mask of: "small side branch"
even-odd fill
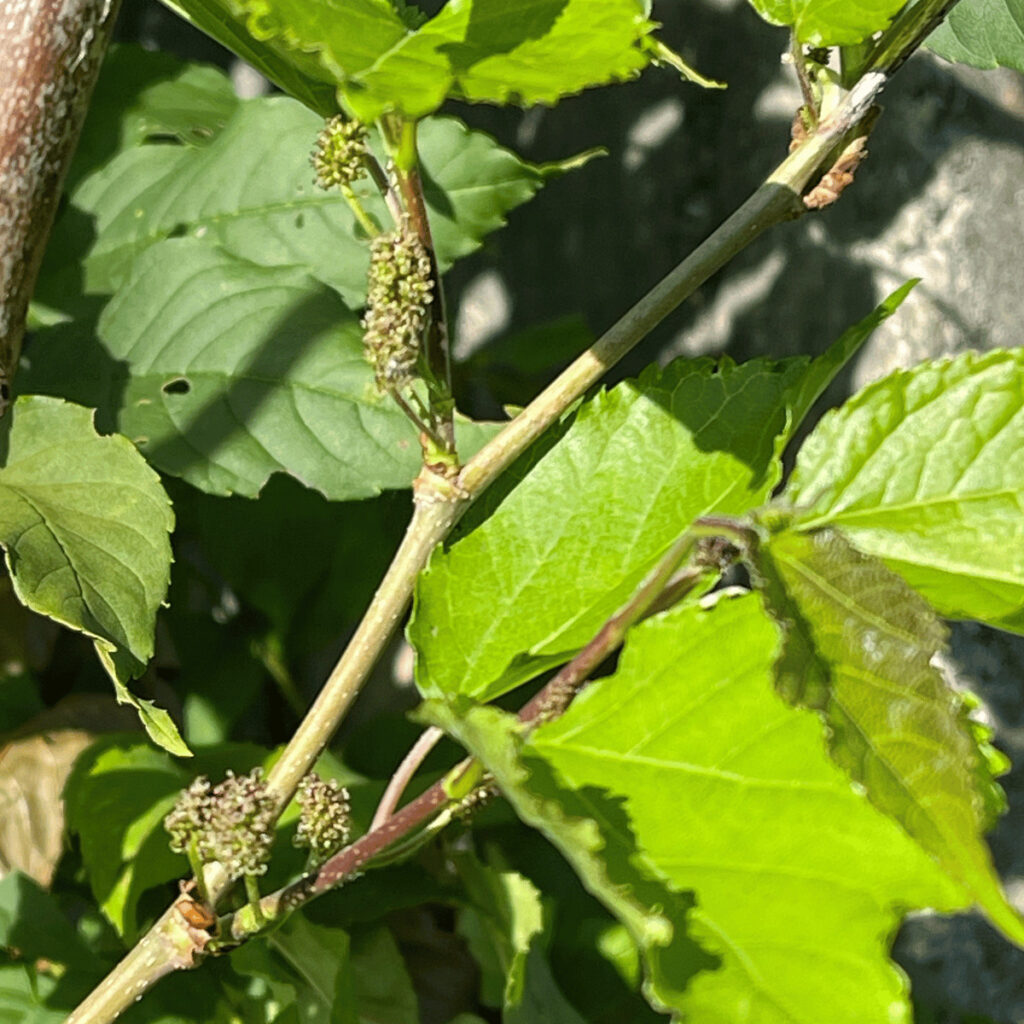
[[[371,822],[370,831],[377,829],[393,815],[403,792],[424,760],[443,737],[443,731],[433,725],[423,732],[409,751],[390,780]]]

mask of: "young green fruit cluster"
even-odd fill
[[[311,159],[315,172],[316,183],[324,190],[348,186],[365,173],[364,159],[368,151],[366,127],[359,121],[345,119],[339,115],[328,120],[318,136]]]
[[[265,874],[274,836],[275,806],[263,780],[261,768],[257,767],[246,775],[236,776],[231,770],[222,782],[213,787],[205,776],[200,776],[181,794],[174,808],[164,819],[164,826],[170,835],[172,851],[196,855],[201,863],[220,862],[232,878]]]
[[[297,831],[294,837],[295,846],[309,847],[311,863],[320,864],[347,843],[351,832],[349,794],[347,790],[334,780],[324,781],[315,773],[310,773],[300,782],[296,798],[302,809]]]
[[[415,368],[421,352],[422,335],[427,322],[434,289],[429,254],[418,238],[406,229],[377,236],[372,242],[366,313],[363,319],[365,351],[374,370],[378,387],[383,391],[392,391],[412,383]]]

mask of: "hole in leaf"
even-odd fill
[[[191,390],[191,384],[185,377],[179,377],[168,381],[162,386],[162,391],[166,394],[188,394]]]
[[[186,235],[187,231],[187,226],[182,223],[178,223],[169,231],[167,237],[172,239],[176,238],[180,238]]]

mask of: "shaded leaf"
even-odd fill
[[[364,302],[369,247],[345,198],[338,191],[326,192],[314,185],[309,155],[323,120],[286,97],[273,97],[242,102],[210,140],[186,145],[138,144],[146,139],[129,136],[117,156],[85,178],[72,194],[69,209],[58,223],[43,272],[44,290],[50,306],[60,305],[57,283],[45,281],[54,275],[67,292],[76,285],[87,294],[111,294],[127,280],[134,262],[150,247],[169,237],[198,237],[244,259],[266,266],[300,267],[341,294],[354,309]],[[536,166],[522,161],[481,132],[472,131],[455,118],[443,117],[426,120],[417,131],[427,203],[441,271],[479,246],[484,236],[505,224],[505,214],[533,196],[547,177],[560,172],[561,165]],[[355,186],[362,202],[380,224],[390,223],[382,199],[366,177]],[[191,111],[192,93],[180,82],[164,83],[168,99]],[[81,267],[67,266],[67,253],[82,250]],[[200,105],[192,116],[200,119],[206,110]]]
[[[234,968],[247,975],[256,974],[269,980],[286,1015],[274,1019],[315,1020],[336,1024],[415,1024],[419,1020],[416,999],[396,943],[385,927],[351,935],[338,927],[312,923],[302,913],[293,913],[267,937],[266,943],[250,943],[231,954]]]
[[[1002,66],[1024,71],[1024,0],[959,0],[944,22],[927,40],[927,47],[947,60],[987,69]]]
[[[861,550],[882,558],[947,617],[976,619],[1024,633],[1024,350],[962,355],[926,363],[879,380],[822,419],[799,452],[794,472],[782,498],[797,509],[794,529],[812,531],[824,526],[838,526]]]
[[[75,758],[93,739],[86,731],[67,729],[28,736],[9,742],[0,749],[0,876],[18,870],[45,888],[49,887],[58,861],[64,850],[64,814],[62,790]]]
[[[208,65],[182,61],[169,53],[147,50],[138,45],[113,44],[107,52],[69,172],[68,187],[96,170],[122,150],[157,141],[175,141],[194,146],[203,146],[216,137],[235,112],[240,102],[227,75],[218,68]]]
[[[460,927],[477,959],[483,963],[494,961],[493,977],[500,982],[498,1005],[503,1008],[502,1019],[505,1024],[583,1024],[583,1019],[566,999],[556,983],[544,952],[544,942],[547,926],[540,892],[529,879],[514,871],[502,871],[485,865],[470,854],[454,857],[454,865],[464,886],[472,909],[465,911],[460,919]]]
[[[900,913],[913,906],[949,909],[969,899],[893,821],[874,809],[828,756],[817,716],[788,708],[772,691],[771,669],[778,645],[776,632],[752,596],[720,602],[710,611],[680,606],[633,629],[615,674],[589,686],[564,715],[523,740],[514,719],[490,708],[433,707],[435,717],[483,760],[522,819],[542,830],[573,864],[586,885],[631,929],[645,956],[650,996],[703,1024],[734,1024],[739,1019],[774,1024],[883,1024],[910,1019],[904,976],[885,956]]]
[[[189,870],[185,856],[172,852],[162,822],[183,789],[200,773],[218,781],[230,769],[241,773],[256,765],[268,764],[268,751],[248,744],[233,744],[202,751],[185,768],[165,753],[123,737],[99,740],[78,759],[65,791],[68,829],[78,835],[84,868],[97,904],[118,933],[130,943],[137,937],[137,909],[140,898],[148,889],[180,877]]]
[[[877,559],[858,552],[838,531],[826,529],[809,534],[784,531],[772,534],[759,545],[755,564],[764,581],[765,603],[782,628],[785,643],[775,668],[778,688],[788,701],[820,711],[829,729],[831,755],[864,788],[872,802],[896,820],[975,900],[1001,930],[1017,943],[1024,943],[1024,924],[1005,899],[982,836],[1003,801],[968,724],[961,697],[947,686],[932,661],[945,646],[946,629],[925,601]]]
[[[751,4],[765,20],[773,24],[793,27],[799,40],[813,46],[827,46],[858,43],[870,35],[885,28],[896,13],[904,4],[904,0],[846,0],[842,3],[836,3],[831,0],[750,0]]]
[[[32,364],[18,382],[37,391],[75,392],[132,437],[153,465],[213,494],[256,495],[273,472],[285,472],[334,500],[373,496],[385,488],[408,488],[421,463],[414,428],[390,399],[377,392],[364,354],[360,324],[335,295],[297,269],[260,267],[194,239],[167,240],[138,259],[134,278],[108,304],[97,328],[102,344],[90,347],[74,327],[59,327],[37,338]],[[469,424],[459,437],[466,453],[478,447],[491,428]],[[75,358],[75,381],[67,381],[68,359]]]
[[[19,398],[0,429],[0,539],[18,598],[29,608],[93,638],[100,657],[114,681],[119,701],[136,705],[153,740],[178,753],[188,754],[167,713],[132,696],[125,684],[152,654],[156,612],[166,593],[171,559],[168,533],[173,527],[173,512],[157,476],[125,437],[99,435],[94,428],[92,411],[55,398],[32,396]]]
[[[97,904],[116,931],[130,943],[137,935],[136,909],[140,895],[150,887],[178,878],[187,869],[185,859],[171,851],[161,823],[181,791],[192,780],[192,763],[187,771],[165,753],[130,741],[106,740],[96,744],[80,758],[66,788],[67,828],[78,835],[84,868]]]

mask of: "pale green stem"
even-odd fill
[[[887,79],[876,73],[857,84],[811,137],[785,159],[751,197],[702,244],[659,283],[492,440],[467,462],[458,479],[462,489],[474,498],[498,476],[578,398],[705,281],[769,227],[803,213],[800,196],[829,155],[852,127],[864,116]]]
[[[369,216],[358,197],[349,185],[341,185],[341,191],[359,223],[371,240],[381,233],[380,229]]]

